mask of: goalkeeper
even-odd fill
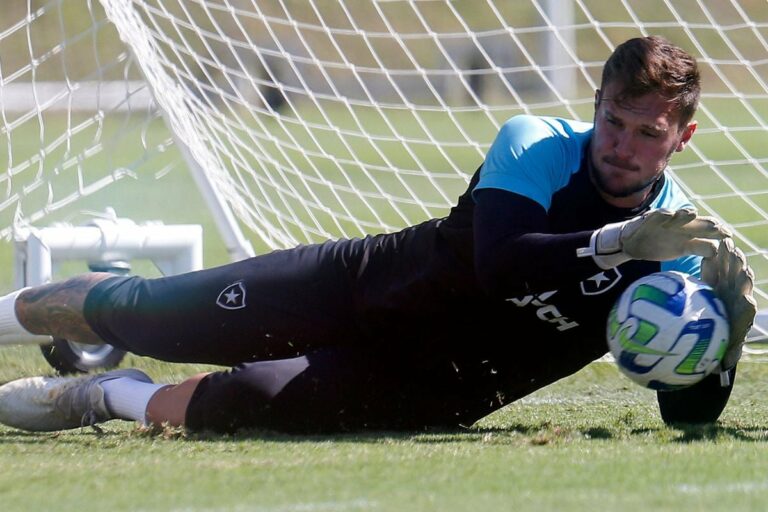
[[[232,369],[197,375],[175,385],[155,384],[140,370],[121,370],[77,378],[25,378],[0,386],[0,422],[32,431],[68,429],[118,418],[224,432],[244,428],[266,428],[295,432],[466,426],[525,395],[579,370],[606,352],[605,327],[608,312],[622,290],[638,278],[663,269],[703,276],[723,299],[731,320],[730,344],[720,371],[684,391],[658,393],[662,416],[667,421],[715,421],[728,400],[741,347],[755,314],[751,271],[726,228],[711,218],[699,216],[665,171],[673,154],[684,149],[697,128],[693,118],[701,89],[695,59],[660,37],[643,37],[622,43],[607,60],[595,99],[594,123],[524,115],[511,118],[500,130],[485,159],[449,215],[393,233],[299,247],[208,270],[152,280],[95,273],[52,284],[20,290],[0,299],[0,343],[34,335],[59,337],[83,343],[104,343],[165,361],[222,364]]]

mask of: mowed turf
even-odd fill
[[[701,510],[724,506],[734,510],[764,510],[768,499],[768,482],[765,443],[768,432],[768,409],[762,384],[768,375],[765,363],[743,363],[733,397],[719,424],[698,428],[667,428],[659,421],[654,393],[637,387],[618,374],[611,363],[595,363],[582,372],[504,409],[469,429],[453,432],[371,432],[319,437],[286,436],[268,432],[250,432],[235,436],[187,435],[179,431],[148,432],[128,423],[110,423],[100,435],[88,428],[58,434],[31,434],[0,428],[0,510],[283,511],[452,510]],[[143,173],[112,186],[52,215],[52,219],[82,221],[80,210],[100,210],[113,205],[119,214],[139,220],[160,219],[168,223],[203,223],[206,232],[206,266],[228,261],[210,217],[190,177],[180,168],[157,181]],[[0,348],[0,381],[52,372],[36,347]],[[167,364],[129,356],[123,365],[145,368],[157,381],[175,381],[211,367]],[[11,243],[0,246],[0,286],[11,289]],[[718,182],[706,174],[691,177],[692,188]],[[85,270],[72,263],[60,273],[70,274]],[[137,265],[138,274],[152,271]]]
[[[612,362],[596,362],[577,374],[509,406],[469,428],[456,431],[351,433],[326,436],[292,436],[256,430],[233,436],[187,434],[172,429],[153,433],[126,422],[105,423],[101,435],[88,427],[63,433],[27,433],[0,427],[0,501],[3,510],[112,511],[132,510],[149,511],[417,511],[522,510],[538,511],[651,510],[659,511],[712,510],[715,504],[727,504],[729,510],[764,510],[768,497],[768,401],[764,389],[768,368],[764,363],[743,363],[733,397],[719,423],[702,427],[667,427],[659,420],[654,393],[633,384],[618,373]],[[0,380],[49,371],[34,347],[0,350]],[[159,380],[174,380],[208,367],[168,364],[130,357],[125,364],[141,366]]]

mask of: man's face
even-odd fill
[[[605,89],[597,92],[594,132],[591,144],[592,180],[603,198],[614,206],[629,208],[639,206],[647,196],[653,184],[665,169],[673,153],[683,150],[696,128],[696,123],[692,122],[681,129],[678,123],[678,115],[671,103],[663,97],[652,93],[620,104],[612,100],[616,89],[613,84],[608,84]]]

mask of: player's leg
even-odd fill
[[[132,419],[138,421],[143,421],[149,424],[160,425],[167,424],[173,426],[184,426],[185,422],[187,409],[193,395],[199,384],[210,373],[200,373],[183,381],[178,384],[165,386],[152,395],[146,402],[143,415],[137,415],[138,410],[129,416],[129,411],[125,410],[126,417],[122,419]],[[123,396],[130,397],[130,389],[115,389],[113,394],[116,400]]]
[[[0,422],[13,427],[34,431],[62,430],[117,419],[133,420],[160,425],[165,424],[189,426],[193,429],[229,432],[242,428],[272,428],[287,431],[313,431],[336,430],[364,425],[367,408],[377,408],[382,401],[372,400],[369,385],[376,371],[375,358],[347,350],[327,349],[297,358],[241,364],[229,371],[197,375],[177,385],[156,385],[139,370],[118,370],[94,376],[62,378],[35,377],[16,380],[0,387]]]
[[[12,331],[54,336],[85,343],[105,342],[138,354],[176,362],[198,362],[231,365],[244,361],[293,357],[311,349],[329,345],[349,343],[360,337],[352,320],[353,310],[350,288],[356,262],[354,240],[275,252],[240,262],[202,271],[156,279],[144,279],[137,277],[115,277],[109,274],[90,274],[54,284],[28,289],[0,300],[0,342],[12,336]],[[3,309],[9,321],[3,321]]]
[[[344,259],[337,257],[336,250],[348,244],[330,243],[275,252],[220,267],[160,279],[118,278],[101,282],[91,290],[84,305],[84,317],[94,331],[113,345],[137,354],[174,362],[210,363],[231,366],[242,362],[294,357],[316,348],[354,342],[360,337],[355,324],[349,273],[353,271]]]
[[[0,423],[13,427],[31,431],[55,431],[93,425],[114,419],[131,420],[146,424],[158,424],[183,425],[187,406],[197,385],[207,374],[203,373],[190,378],[177,385],[156,384],[142,371],[134,369],[120,369],[96,375],[76,377],[36,377],[19,379],[0,386]]]
[[[34,377],[15,380],[0,386],[0,423],[13,427],[31,431],[52,431],[69,429],[87,425],[92,425],[116,418],[133,419],[142,419],[146,408],[146,402],[164,386],[154,384],[148,376],[139,370],[133,369],[123,369],[97,375],[77,377]],[[131,392],[121,394],[117,398],[110,390],[110,385],[121,382],[121,392],[129,388]],[[125,409],[130,409],[131,413],[126,416]]]
[[[98,283],[115,276],[108,273],[91,273],[62,282],[49,284],[17,291],[0,298],[0,344],[10,344],[25,340],[33,335],[58,337],[78,341],[82,343],[103,343],[104,341],[92,330],[83,317],[83,306],[87,295]]]
[[[138,370],[120,370],[90,377],[68,378],[30,378],[17,380],[0,387],[0,423],[29,430],[57,430],[115,419],[134,420],[147,423],[179,425],[194,430],[231,432],[244,428],[260,428],[296,433],[313,433],[368,429],[399,430],[433,427],[450,428],[471,424],[479,406],[487,406],[488,399],[473,392],[475,380],[465,381],[450,360],[435,354],[431,358],[414,360],[405,348],[373,351],[350,348],[324,348],[299,357],[239,364],[230,370],[197,375],[177,385],[156,385]]]

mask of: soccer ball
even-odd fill
[[[729,327],[723,303],[716,297],[712,288],[697,278],[679,272],[665,271],[648,275],[632,283],[621,295],[610,311],[607,326],[608,346],[621,372],[640,385],[657,390],[671,390],[686,387],[697,383],[716,368],[727,347]]]

